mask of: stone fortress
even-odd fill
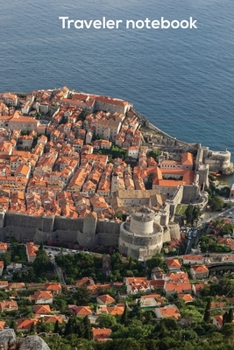
[[[197,154],[189,170],[193,172],[193,180],[186,184],[179,180],[176,187],[154,185],[151,190],[124,190],[118,187],[117,177],[113,176],[111,196],[106,200],[116,213],[124,213],[127,217],[126,222],[108,219],[99,219],[94,211],[81,218],[71,218],[51,215],[34,216],[2,210],[0,212],[0,241],[8,240],[12,235],[21,242],[31,241],[38,242],[51,240],[65,242],[75,242],[86,247],[91,247],[99,244],[105,246],[118,246],[121,253],[137,258],[147,259],[161,250],[163,243],[169,241],[173,238],[180,238],[180,229],[178,224],[174,222],[177,204],[190,204],[199,205],[203,210],[206,206],[208,199],[205,187],[209,185],[208,178],[209,171],[227,173],[233,170],[230,151],[212,151],[198,144],[190,144],[180,141],[165,133],[150,123],[129,105],[123,107],[131,108],[140,121],[146,122],[147,131],[144,135],[147,139],[148,149],[158,148],[162,150],[162,153],[157,171],[161,172],[160,164],[172,154],[180,158],[184,152],[193,152]],[[108,101],[99,100],[98,108],[110,110],[114,113],[119,106],[115,107]]]
[[[122,223],[120,227],[119,248],[120,253],[133,257],[137,259],[147,259],[151,257],[161,250],[163,243],[163,230],[162,226],[157,223],[155,219],[156,216],[154,211],[146,207],[142,207],[139,211],[133,211],[130,217],[127,221]]]

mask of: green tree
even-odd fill
[[[194,206],[193,211],[193,219],[196,225],[197,225],[197,223],[199,220],[202,214],[201,209],[198,205],[196,206]]]
[[[46,252],[42,249],[40,249],[37,251],[37,255],[34,261],[32,266],[33,266],[34,271],[36,275],[40,277],[43,275],[44,275],[45,271],[49,270],[51,267],[51,263],[49,257],[48,257]]]
[[[80,306],[88,304],[90,302],[91,296],[90,291],[85,287],[78,287],[75,292],[74,295],[74,300],[75,298],[76,305]]]
[[[195,222],[197,224],[198,221],[201,216],[201,210],[199,206],[195,206],[191,204],[189,204],[186,209],[185,211],[185,215],[187,224],[191,224],[193,226]]]
[[[130,316],[132,318],[137,318],[139,320],[143,319],[142,318],[142,312],[141,308],[140,299],[139,299],[136,304],[136,305],[133,306],[131,311]]]
[[[232,323],[233,319],[233,310],[234,309],[230,308],[228,314],[227,321],[228,323]]]
[[[226,235],[232,235],[233,233],[233,225],[230,221],[230,223],[225,223],[222,227],[219,232],[219,234],[223,236]]]
[[[222,198],[218,196],[214,196],[209,202],[210,208],[211,206],[212,211],[219,211],[223,208],[224,202]]]
[[[92,331],[90,321],[87,315],[86,315],[83,320],[84,328],[85,328],[84,337],[85,339],[90,340],[92,339]]]
[[[213,299],[209,298],[207,302],[206,309],[205,308],[204,318],[203,318],[205,322],[210,322],[210,316],[211,300]]]
[[[229,338],[232,337],[233,339],[234,335],[234,324],[232,323],[228,323],[224,324],[224,325],[222,329],[222,332],[224,336]]]
[[[159,155],[161,155],[161,150],[157,149],[153,149],[153,150],[148,152],[147,155],[149,157],[155,158],[154,159],[156,162],[157,160]]]
[[[98,323],[100,328],[110,328],[117,324],[116,318],[113,315],[107,314],[101,314],[97,319],[97,323]]]
[[[185,215],[187,224],[192,224],[193,222],[193,205],[189,204],[186,209],[185,211]]]
[[[125,325],[127,325],[128,321],[128,307],[126,301],[125,304],[124,312],[121,317],[121,323]]]
[[[9,251],[5,252],[7,253],[0,254],[0,260],[4,262],[4,266],[10,265],[11,261],[11,252]]]
[[[59,333],[60,331],[58,319],[55,323],[54,328],[54,333]]]

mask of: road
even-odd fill
[[[54,257],[50,259],[52,264],[53,264],[55,272],[59,277],[59,281],[62,286],[66,287],[66,282],[65,282],[63,274],[61,270],[58,266],[55,261],[55,257]]]
[[[234,221],[234,208],[232,207],[220,212],[208,213],[204,213],[203,216],[202,220],[199,220],[197,225],[198,227],[204,224],[205,223],[209,222],[211,220],[216,219],[223,216],[227,216],[227,217],[231,216]]]

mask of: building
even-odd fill
[[[202,255],[184,255],[183,258],[183,264],[189,264],[193,265],[193,264],[197,265],[201,265],[204,264],[204,259]]]
[[[108,341],[106,340],[111,340],[110,336],[112,332],[112,330],[108,328],[92,328],[93,338],[94,341],[103,342]]]
[[[180,280],[172,281],[170,280],[165,282],[164,286],[164,290],[166,294],[167,297],[175,293],[179,294],[191,294],[192,292],[192,287],[190,281],[187,279],[182,279]]]
[[[219,329],[220,331],[223,326],[223,316],[221,315],[215,315],[213,319],[213,324],[217,327],[218,331]]]
[[[168,268],[170,272],[180,272],[181,270],[181,265],[178,259],[166,259],[166,261]]]
[[[26,245],[26,253],[28,261],[29,262],[33,262],[35,259],[37,255],[38,247],[33,244],[35,243],[31,242],[27,242]]]
[[[46,304],[44,305],[35,305],[33,306],[33,310],[36,315],[43,315],[50,314],[51,312],[51,310],[50,305],[46,305]]]
[[[105,295],[101,295],[97,296],[97,298],[96,299],[98,304],[105,305],[112,304],[116,303],[115,299],[110,296],[111,295],[106,294]]]
[[[2,261],[0,261],[0,275],[1,277],[3,272],[4,266],[4,262]]]
[[[8,300],[0,302],[0,312],[7,312],[14,311],[18,310],[18,305],[16,301],[14,300]]]
[[[6,243],[2,242],[0,242],[0,254],[5,254],[7,252],[8,246]]]
[[[37,304],[52,304],[53,302],[53,294],[51,292],[45,291],[37,291],[32,295],[30,297],[31,301],[34,301],[36,305]]]
[[[154,311],[155,314],[158,319],[167,318],[173,318],[180,321],[181,315],[176,305],[166,305],[166,306],[158,308],[155,308]]]
[[[193,265],[190,269],[190,274],[193,280],[194,279],[201,279],[208,278],[209,274],[209,269],[204,265]]]
[[[150,292],[150,287],[149,282],[148,282],[146,277],[124,277],[124,281],[127,289],[127,294],[136,294],[140,292],[145,292],[143,293]]]
[[[163,241],[163,231],[162,226],[155,222],[155,218],[156,214],[153,210],[143,207],[137,211],[133,211],[131,215],[126,222],[123,222],[120,227],[119,246],[119,250],[121,254],[125,254],[133,258],[140,259],[149,259],[158,252],[160,252],[162,247]]]
[[[45,286],[45,290],[50,292],[54,295],[58,295],[61,294],[62,290],[62,287],[60,283],[46,283]]]
[[[32,327],[36,325],[38,321],[38,319],[18,319],[17,322],[17,331],[18,331],[22,332],[29,331],[33,328]]]
[[[82,306],[70,305],[68,306],[70,311],[74,311],[75,312],[77,316],[83,317],[92,315],[93,312],[92,311],[90,307],[88,306]]]
[[[106,140],[114,142],[120,130],[121,124],[121,123],[117,121],[100,119],[97,123],[96,126],[96,132],[95,130],[96,135],[98,135],[102,138]]]

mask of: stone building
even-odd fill
[[[137,211],[133,211],[131,215],[126,222],[122,223],[120,228],[119,245],[119,249],[120,253],[125,254],[133,258],[140,259],[150,259],[154,255],[161,250],[163,242],[163,229],[160,225],[155,222],[155,218],[156,214],[153,210],[143,207]]]

